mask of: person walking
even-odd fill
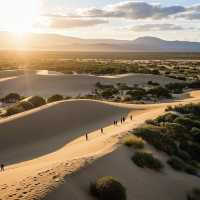
[[[1,166],[1,172],[4,171],[4,164],[1,164],[0,168]]]
[[[131,122],[133,120],[133,116],[131,114],[130,118]]]
[[[88,133],[85,134],[86,141],[88,141]]]
[[[124,123],[126,120],[126,118],[124,116],[123,119]]]
[[[102,127],[101,129],[101,133],[105,132],[104,131]]]

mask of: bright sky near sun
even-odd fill
[[[142,36],[153,36],[171,40],[181,40],[200,41],[200,0],[136,0],[131,0],[127,1],[123,0],[103,0],[99,1],[93,0],[75,0],[71,1],[67,0],[0,0],[0,30],[12,32],[20,34],[26,32],[35,32],[54,33],[76,37],[89,38],[105,38],[128,39],[133,39]]]

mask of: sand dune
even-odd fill
[[[83,95],[86,94],[91,93],[94,88],[95,83],[100,82],[107,84],[125,83],[133,86],[134,84],[143,85],[147,84],[148,81],[152,81],[160,83],[162,85],[166,84],[170,82],[178,82],[178,80],[157,75],[139,74],[131,74],[111,76],[105,76],[83,75],[38,75],[36,72],[30,71],[23,75],[19,75],[17,78],[0,82],[0,96],[6,95],[11,92],[17,92],[24,96],[39,95],[44,96],[48,96],[59,93],[59,94],[71,96]]]
[[[130,130],[142,124],[145,120],[153,118],[163,113],[166,106],[182,103],[195,102],[200,102],[200,91],[192,92],[190,98],[171,103],[166,103],[150,105],[129,105],[108,103],[84,100],[68,101],[53,104],[9,118],[1,122],[1,136],[1,140],[6,144],[1,143],[1,152],[0,157],[10,163],[5,172],[0,174],[1,181],[0,188],[0,199],[6,200],[8,199],[12,200],[21,199],[29,200],[41,198],[50,200],[59,199],[90,199],[87,192],[89,180],[93,180],[96,176],[107,175],[114,175],[122,181],[128,189],[129,193],[129,199],[140,199],[142,200],[159,198],[165,200],[182,199],[185,191],[193,186],[197,184],[197,179],[188,175],[177,174],[172,171],[168,170],[163,174],[156,174],[148,171],[144,171],[137,168],[128,160],[127,155],[129,155],[124,148],[114,151],[121,137],[126,134]],[[113,120],[124,114],[126,115],[131,113],[134,115],[134,121],[128,120],[125,124],[115,127],[111,124]],[[85,141],[83,128],[92,131],[89,135],[89,142]],[[109,153],[113,152],[109,155],[94,162],[88,166],[86,164],[97,158]],[[99,127],[104,126],[104,134],[100,134]],[[75,174],[68,176],[83,166],[86,166]],[[177,189],[171,184],[176,183]]]
[[[86,133],[113,123],[113,120],[120,118],[121,115],[125,115],[129,112],[130,108],[124,107],[96,101],[84,100],[73,100],[69,101],[65,101],[44,106],[37,109],[26,112],[0,121],[0,141],[5,141],[0,143],[0,152],[1,162],[8,164],[19,161],[28,160],[51,152],[56,150],[77,137]]]
[[[133,154],[133,150],[131,150],[126,147],[120,147],[119,149],[97,160],[85,168],[80,170],[72,176],[66,176],[65,181],[55,192],[51,193],[44,198],[46,200],[53,200],[57,199],[62,200],[68,199],[79,200],[88,200],[93,199],[89,194],[89,184],[98,178],[105,176],[112,176],[117,178],[126,187],[127,191],[127,200],[153,200],[157,199],[161,200],[177,200],[186,199],[186,193],[199,185],[199,178],[181,173],[176,172],[166,165],[164,172],[161,173],[152,171],[147,169],[142,169],[136,166],[130,159]]]

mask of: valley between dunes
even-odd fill
[[[88,194],[88,186],[91,181],[98,177],[108,175],[112,175],[121,180],[127,188],[128,200],[153,200],[157,199],[168,200],[175,200],[184,199],[187,191],[199,184],[199,178],[175,172],[167,167],[164,172],[160,174],[147,170],[141,169],[132,164],[128,157],[130,153],[127,148],[120,145],[121,138],[134,128],[138,127],[148,119],[154,118],[164,113],[165,108],[169,105],[183,104],[193,102],[200,102],[200,91],[195,91],[189,93],[185,99],[168,103],[155,104],[135,105],[112,103],[88,100],[69,100],[46,105],[36,109],[1,120],[0,123],[0,161],[6,164],[6,168],[4,172],[0,173],[0,200],[34,200],[38,199],[53,200],[81,200],[92,199]],[[116,127],[112,125],[114,120],[119,120],[121,116],[126,116],[127,120],[124,124],[120,124]],[[165,161],[166,156],[151,149],[159,157]],[[89,133],[89,141],[85,141],[85,133]],[[104,127],[104,132],[102,135],[99,129]],[[133,121],[129,120],[129,115],[133,115]]]

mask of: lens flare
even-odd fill
[[[39,17],[41,9],[41,1],[39,0],[0,0],[0,25],[3,30],[19,33],[28,32],[32,30]]]

